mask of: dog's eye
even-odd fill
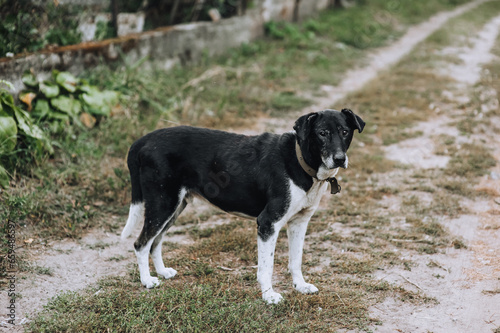
[[[328,133],[324,130],[323,130],[319,132],[319,135],[322,136],[326,136],[327,134]]]
[[[347,130],[342,130],[341,133],[343,136],[347,136],[349,133],[349,131]]]

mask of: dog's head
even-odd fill
[[[319,170],[328,173],[329,170],[334,170],[340,167],[347,168],[348,163],[347,152],[353,137],[354,131],[357,130],[361,133],[366,123],[358,116],[348,109],[343,109],[341,112],[333,110],[326,110],[312,113],[302,116],[295,122],[294,129],[296,133],[298,142],[305,160],[311,167],[318,171],[318,178],[321,179]]]

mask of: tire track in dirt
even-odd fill
[[[76,291],[94,283],[104,276],[113,275],[122,275],[126,273],[128,264],[136,261],[132,250],[134,237],[129,238],[126,242],[120,242],[119,231],[115,234],[107,233],[102,230],[93,230],[79,241],[48,242],[45,246],[27,252],[31,259],[36,265],[51,269],[52,275],[43,275],[32,273],[24,274],[24,279],[18,279],[17,289],[21,291],[22,297],[17,300],[17,322],[26,322],[26,317],[33,316],[40,311],[50,298],[63,291]],[[281,132],[290,130],[296,117],[301,114],[331,107],[341,99],[360,88],[374,78],[382,71],[394,64],[413,49],[417,44],[439,28],[450,19],[474,8],[480,4],[489,0],[478,0],[458,7],[454,10],[437,14],[424,23],[411,27],[403,37],[389,46],[381,48],[370,57],[367,66],[349,71],[345,74],[345,78],[338,87],[328,86],[323,89],[328,93],[328,97],[318,99],[316,104],[298,113],[289,115],[286,119],[280,118],[261,119],[252,131],[244,134],[260,133],[264,130],[268,130]],[[18,325],[13,329],[2,322],[6,319],[0,318],[0,330],[4,331],[9,327],[9,332],[23,331],[23,325]],[[189,242],[188,237],[176,236],[166,237],[166,241],[182,242]],[[0,303],[1,307],[8,302],[6,293],[2,293]],[[124,225],[126,217],[122,217]],[[120,216],[112,219],[122,219]]]

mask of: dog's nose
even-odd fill
[[[345,154],[337,153],[334,157],[334,163],[336,167],[344,167],[346,159],[346,158]]]
[[[334,159],[334,162],[336,166],[341,166],[343,167],[345,163],[345,158],[341,158],[337,159]]]

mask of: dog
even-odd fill
[[[347,152],[355,130],[362,132],[366,123],[349,109],[338,111],[328,109],[307,114],[296,120],[292,131],[281,135],[266,133],[255,136],[249,136],[208,129],[185,126],[173,127],[154,131],[137,140],[129,150],[127,162],[131,178],[132,196],[128,220],[121,235],[122,239],[127,238],[138,223],[144,221],[142,230],[134,245],[138,263],[141,283],[148,289],[159,285],[159,279],[151,276],[149,268],[149,252],[158,276],[168,279],[176,275],[176,269],[165,267],[162,258],[162,237],[193,197],[203,198],[226,212],[239,214],[257,219],[258,265],[257,279],[261,287],[263,300],[271,305],[282,301],[282,296],[273,290],[272,279],[275,247],[280,229],[288,222],[287,232],[289,243],[289,267],[295,289],[302,293],[309,294],[318,292],[318,288],[304,280],[301,268],[304,239],[309,220],[317,208],[321,198],[330,182],[333,194],[341,189],[335,177],[340,168],[348,168]]]

